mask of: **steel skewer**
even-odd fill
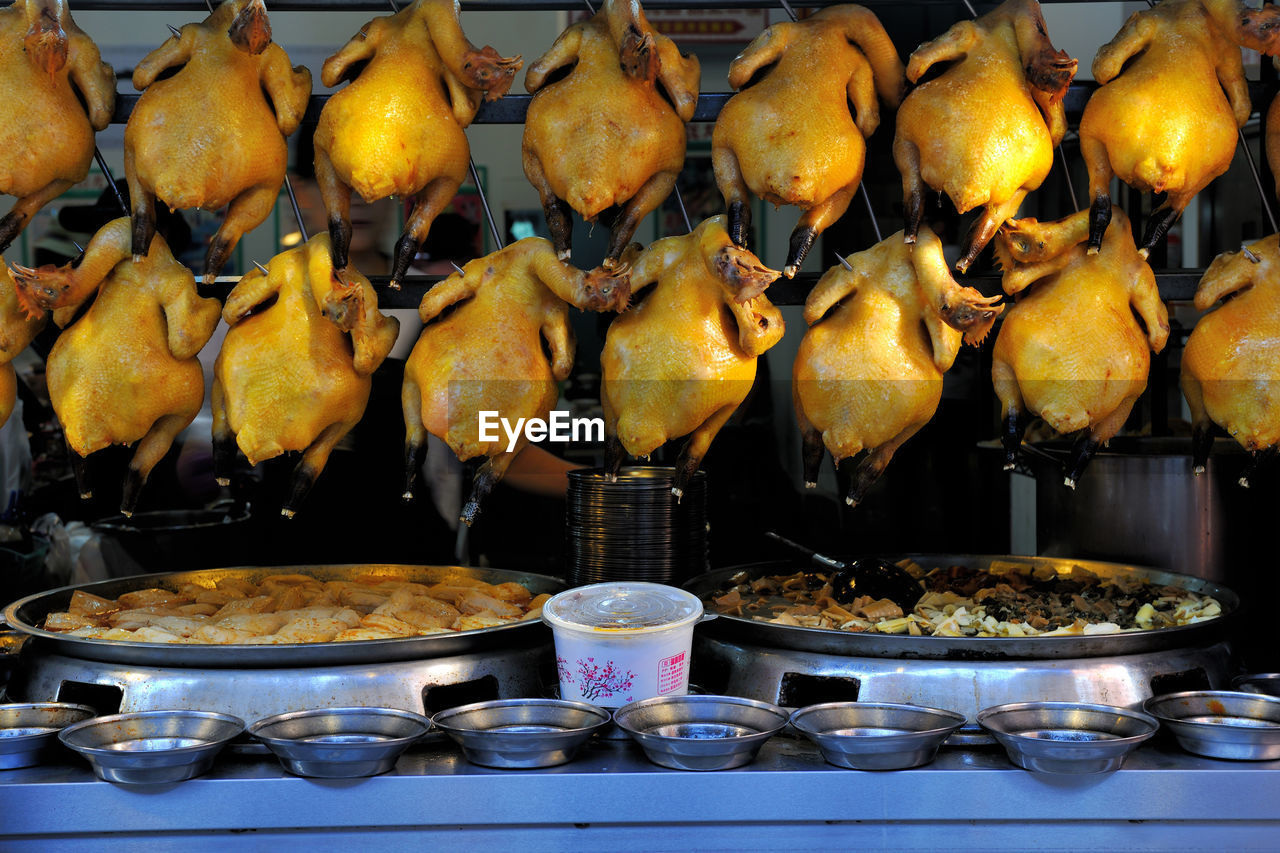
[[[130,216],[130,211],[102,154],[99,148],[95,144],[94,155],[97,163],[113,192],[125,216]]]

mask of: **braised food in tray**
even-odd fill
[[[192,582],[177,584],[174,589],[141,589],[108,599],[78,589],[72,594],[67,610],[49,613],[42,628],[75,637],[155,643],[217,644],[282,644],[391,639],[487,628],[538,617],[548,594],[532,595],[524,585],[513,582],[491,584],[459,574],[428,585],[380,575],[359,575],[350,580],[321,580],[306,574],[274,574],[257,583],[238,577],[223,578],[205,585]]]
[[[727,587],[710,596],[709,606],[716,612],[775,624],[846,631],[948,637],[1021,637],[1089,635],[1149,630],[1180,626],[1216,618],[1222,614],[1221,603],[1212,597],[1135,576],[1105,577],[1078,565],[1064,571],[1048,566],[1032,566],[1009,562],[994,562],[983,570],[956,566],[925,568],[908,559],[898,563],[919,581],[925,592],[911,613],[905,613],[892,601],[864,596],[840,601],[830,573],[807,571],[750,578],[745,571],[730,578]]]

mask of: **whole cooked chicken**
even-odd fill
[[[504,418],[514,426],[519,419],[546,418],[558,399],[557,382],[566,379],[573,365],[575,342],[568,315],[568,304],[595,310],[619,310],[627,305],[626,279],[616,279],[600,270],[587,275],[558,259],[550,242],[533,236],[474,261],[427,291],[419,305],[419,315],[425,326],[406,364],[402,397],[406,431],[406,499],[410,498],[429,432],[444,440],[462,462],[481,455],[489,458],[479,469],[460,520],[469,526],[476,519],[481,503],[528,441],[523,431],[513,443],[494,418]],[[480,412],[491,412],[489,436],[481,434]],[[442,318],[441,313],[453,305],[457,307]]]
[[[95,43],[75,24],[63,0],[17,0],[0,11],[0,98],[6,106],[4,122],[0,122],[0,193],[18,197],[13,207],[0,221],[0,253],[5,250],[42,206],[86,178],[94,153],[94,133],[107,127],[115,106],[115,72],[102,61]]]
[[[921,45],[909,58],[906,75],[917,87],[907,95],[898,112],[893,154],[903,180],[906,210],[905,241],[914,241],[922,217],[925,186],[946,193],[960,213],[985,205],[984,213],[974,222],[955,269],[965,272],[1005,220],[1015,215],[1027,193],[1039,187],[1053,164],[1053,151],[1067,129],[1062,102],[1078,62],[1052,47],[1039,5],[1035,0],[1007,0],[1001,6],[974,21],[960,21],[940,37]],[[942,63],[949,63],[938,77],[920,82],[927,71]]]
[[[1116,208],[1098,253],[1087,252],[1091,213],[1085,209],[1056,222],[1040,223],[1031,218],[1005,223],[997,237],[996,254],[1004,270],[1002,284],[1007,295],[1023,294],[1004,318],[994,347],[992,378],[1001,406],[1006,470],[1014,467],[1023,432],[1035,414],[1060,434],[1080,433],[1065,464],[1065,484],[1073,488],[1096,450],[1120,430],[1147,383],[1151,352],[1161,352],[1169,335],[1168,313],[1158,294],[1154,275],[1134,243],[1127,215]]]
[[[605,468],[615,477],[625,452],[645,458],[669,439],[689,435],[677,463],[673,492],[679,497],[717,434],[747,395],[755,377],[757,357],[780,340],[785,329],[781,313],[763,293],[779,273],[763,266],[752,252],[735,245],[728,234],[724,215],[706,219],[688,234],[654,241],[630,266],[629,285],[632,293],[656,282],[651,292],[637,305],[616,318],[610,326],[601,356],[606,444]]]
[[[78,263],[35,270],[13,266],[20,302],[31,316],[52,310],[55,324],[66,327],[47,356],[46,371],[50,399],[69,445],[81,498],[93,496],[84,458],[112,444],[136,445],[125,481],[120,511],[130,516],[151,470],[169,450],[175,437],[193,421],[204,400],[204,378],[197,356],[216,328],[220,308],[216,299],[198,297],[192,272],[175,260],[162,236],[153,240],[146,255],[138,259],[132,254],[130,220],[121,216],[95,233]],[[78,309],[92,298],[92,305],[72,323]]]
[[[1239,480],[1245,487],[1261,462],[1275,453],[1280,440],[1280,235],[1272,235],[1248,246],[1248,252],[1232,252],[1217,256],[1201,280],[1194,298],[1196,308],[1205,312],[1219,302],[1223,303],[1196,322],[1182,357],[1181,386],[1192,414],[1194,471],[1198,474],[1204,471],[1213,442],[1212,425],[1219,425],[1254,457]]]
[[[539,194],[553,242],[560,258],[567,261],[571,250],[570,208],[591,223],[599,217],[613,225],[605,265],[612,266],[621,256],[641,221],[671,194],[684,161],[686,137],[684,124],[694,116],[700,81],[700,66],[695,56],[683,56],[670,39],[656,32],[647,20],[637,0],[605,0],[591,19],[568,27],[546,53],[526,73],[526,89],[534,95],[528,108],[522,145],[524,172]]]
[[[255,269],[243,277],[228,296],[221,314],[230,327],[216,361],[212,397],[215,477],[224,485],[228,483],[237,445],[252,465],[288,452],[301,452],[282,515],[293,518],[336,445],[362,418],[371,391],[371,374],[385,359],[397,337],[399,321],[379,313],[375,292],[366,278],[351,266],[339,276],[332,266],[328,234],[318,234],[300,246],[275,256],[264,272]]]
[[[881,23],[871,11],[858,5],[831,6],[802,21],[776,23],[758,36],[730,64],[729,85],[739,92],[729,99],[718,116],[712,140],[712,156],[717,184],[728,206],[730,235],[738,245],[745,247],[750,228],[750,192],[776,205],[793,204],[805,211],[792,234],[783,275],[792,278],[817,236],[844,214],[862,178],[867,138],[879,127],[878,95],[890,109],[898,107],[906,86],[902,62]]]
[[[373,19],[339,51],[324,62],[321,80],[329,88],[349,79],[351,84],[330,96],[320,116],[315,137],[315,172],[328,216],[334,267],[346,269],[351,236],[350,203],[352,189],[368,202],[394,195],[412,199],[413,207],[395,251],[391,286],[398,287],[437,215],[451,202],[468,172],[470,149],[463,129],[470,124],[483,100],[496,100],[507,92],[522,59],[501,57],[492,47],[475,48],[462,33],[457,0],[416,0],[394,15]]]
[[[1089,246],[1095,251],[1101,244],[1112,206],[1109,191],[1113,175],[1138,190],[1167,194],[1163,203],[1151,214],[1139,248],[1144,256],[1161,240],[1195,194],[1228,169],[1237,145],[1238,129],[1245,125],[1251,110],[1240,45],[1272,55],[1280,50],[1280,7],[1247,8],[1238,0],[1165,0],[1154,7],[1135,12],[1110,42],[1099,49],[1091,70],[1101,87],[1089,98],[1079,128],[1081,154],[1088,168],[1093,214]]]
[[[24,350],[46,325],[47,316],[42,312],[31,318],[21,305],[17,286],[0,256],[0,427],[6,423],[14,408],[17,395],[17,377],[11,361]]]
[[[809,326],[793,364],[793,399],[802,437],[805,486],[815,487],[825,445],[836,466],[866,451],[852,472],[846,504],[857,505],[880,476],[900,446],[932,418],[941,399],[943,374],[953,365],[963,341],[976,345],[982,341],[1001,312],[1000,296],[984,297],[977,290],[957,284],[948,270],[940,239],[924,224],[913,247],[904,243],[900,232],[847,259],[853,268],[833,267],[822,276],[805,300],[804,317]]]
[[[284,179],[287,160],[286,138],[299,126],[311,92],[311,74],[305,67],[291,67],[285,51],[273,42],[263,0],[224,0],[203,22],[189,24],[138,63],[131,80],[142,93],[125,128],[124,166],[131,196],[134,255],[144,255],[155,230],[154,204],[157,199],[172,209],[226,209],[222,222],[205,255],[204,282],[213,282],[241,237],[265,220],[274,208]]]

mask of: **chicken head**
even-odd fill
[[[1252,110],[1239,46],[1273,55],[1280,51],[1280,8],[1247,9],[1239,0],[1167,0],[1151,8],[1135,12],[1111,41],[1099,49],[1091,69],[1100,88],[1089,98],[1079,128],[1081,154],[1088,168],[1093,217],[1090,234],[1090,250],[1099,250],[1111,211],[1110,184],[1113,175],[1138,190],[1167,194],[1146,224],[1139,251],[1145,256],[1164,236],[1194,196],[1228,168],[1236,150],[1238,133]]]
[[[1195,308],[1209,312],[1195,324],[1182,357],[1181,386],[1193,420],[1193,470],[1197,475],[1204,471],[1213,441],[1213,424],[1219,425],[1253,457],[1239,480],[1246,487],[1262,461],[1274,456],[1280,441],[1280,235],[1272,235],[1249,245],[1246,251],[1226,253],[1216,257],[1202,278],[1195,294]]]
[[[253,465],[286,452],[301,452],[282,515],[293,518],[339,441],[360,421],[368,401],[372,374],[389,353],[398,335],[399,321],[380,312],[370,281],[351,266],[340,274],[332,266],[328,234],[318,234],[302,245],[275,256],[265,269],[248,272],[228,295],[221,315],[230,327],[216,361],[212,394],[214,471],[221,485],[229,482],[237,446]]]
[[[658,240],[638,255],[627,271],[632,292],[654,285],[641,302],[612,321],[601,356],[603,380],[602,399],[606,433],[605,468],[615,478],[624,453],[645,458],[669,439],[689,435],[680,454],[673,491],[679,498],[717,433],[748,394],[755,376],[757,357],[780,340],[784,331],[782,315],[764,294],[765,288],[780,275],[730,239],[724,215],[704,220],[690,234]]]
[[[124,164],[131,200],[133,254],[144,255],[155,231],[154,205],[157,199],[172,209],[228,209],[209,246],[203,273],[206,284],[215,279],[243,234],[261,224],[275,207],[288,163],[285,138],[299,126],[311,93],[311,74],[304,66],[292,67],[284,50],[272,41],[263,0],[225,0],[202,22],[189,24],[138,63],[131,82],[142,93],[125,127]]]
[[[330,88],[350,79],[350,84],[332,95],[323,108],[315,134],[315,171],[327,213],[334,267],[346,269],[351,236],[350,199],[354,189],[367,203],[394,195],[412,199],[412,210],[396,247],[390,284],[397,289],[436,217],[452,200],[466,176],[471,152],[463,129],[471,123],[482,101],[500,99],[508,90],[522,64],[521,57],[503,58],[492,47],[476,48],[462,33],[457,0],[416,0],[392,16],[375,18],[323,64],[322,82]]]
[[[923,213],[925,186],[946,193],[960,213],[982,206],[986,210],[973,224],[955,269],[965,272],[1005,220],[1015,215],[1027,193],[1039,187],[1053,164],[1053,151],[1067,129],[1062,102],[1078,62],[1052,47],[1037,0],[1009,0],[976,20],[959,22],[941,36],[918,47],[908,61],[906,76],[918,86],[906,96],[898,113],[893,153],[903,181],[906,211],[905,241],[914,242]],[[921,81],[931,67],[950,62],[935,78]]]
[[[12,209],[0,219],[0,252],[4,251],[44,205],[86,178],[94,153],[94,133],[107,127],[115,106],[115,75],[111,67],[101,61],[97,46],[74,22],[64,0],[17,0],[0,11],[0,97],[7,106],[4,121],[0,122],[0,193],[18,197]]]
[[[419,306],[419,317],[426,324],[406,364],[402,397],[406,431],[406,474],[404,498],[411,499],[429,433],[443,439],[462,462],[480,456],[488,457],[474,479],[471,495],[462,510],[460,520],[468,526],[476,519],[485,498],[528,442],[523,432],[513,443],[500,429],[485,437],[480,428],[481,412],[491,412],[513,424],[519,419],[546,418],[558,399],[557,382],[566,379],[573,365],[575,342],[568,315],[568,305],[597,310],[620,310],[627,301],[626,281],[600,269],[587,274],[558,259],[550,241],[532,236],[474,261],[428,290]]]
[[[904,243],[900,232],[849,258],[850,269],[835,265],[822,276],[805,301],[804,316],[809,326],[793,364],[793,399],[803,444],[805,488],[815,488],[825,446],[837,467],[862,454],[851,471],[846,504],[856,506],[884,471],[896,451],[933,417],[941,398],[943,374],[952,366],[963,341],[977,346],[1003,310],[999,295],[987,298],[971,287],[962,287],[951,277],[938,236],[922,223],[914,246]]]
[[[1160,299],[1153,273],[1133,241],[1128,218],[1116,208],[1099,252],[1087,252],[1091,215],[1087,208],[1057,222],[1040,223],[1031,218],[1005,223],[997,237],[996,251],[1003,270],[1002,286],[1008,295],[1022,294],[1002,322],[993,353],[992,379],[1001,406],[1006,469],[1014,468],[1024,432],[1032,416],[1038,416],[1060,434],[1079,434],[1065,463],[1064,483],[1072,489],[1097,449],[1120,430],[1147,383],[1151,352],[1161,352],[1170,333],[1167,311]]]
[[[524,172],[539,194],[558,257],[567,261],[571,251],[571,210],[593,223],[598,217],[612,225],[605,266],[616,264],[642,220],[670,195],[684,161],[686,140],[685,127],[697,105],[701,69],[696,57],[681,55],[674,43],[650,26],[637,0],[605,0],[591,19],[570,26],[527,71],[526,87],[534,96],[529,105],[522,144]]]
[[[112,444],[136,444],[124,485],[121,512],[131,516],[149,473],[170,448],[175,437],[193,421],[205,397],[203,371],[196,356],[214,332],[220,312],[217,300],[198,296],[192,272],[175,260],[162,236],[154,239],[144,257],[133,257],[130,220],[122,216],[99,229],[78,261],[61,267],[46,266],[36,270],[14,266],[19,300],[31,316],[51,311],[56,324],[66,327],[48,355],[46,371],[51,403],[64,430],[82,499],[93,496],[85,457]],[[87,311],[76,319],[76,310],[96,295]]]
[[[783,275],[792,278],[818,235],[844,214],[862,178],[867,137],[879,126],[877,92],[887,107],[897,108],[906,87],[903,64],[878,18],[867,8],[855,5],[831,6],[802,21],[776,23],[751,42],[730,65],[729,85],[739,92],[729,99],[718,116],[711,146],[717,184],[729,210],[729,233],[737,245],[746,247],[750,226],[752,193],[776,205],[793,204],[804,211],[792,235]]]

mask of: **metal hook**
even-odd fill
[[[451,266],[455,269],[457,273],[465,275],[464,269],[455,262],[450,261]]]
[[[1248,259],[1255,264],[1260,263],[1262,259],[1258,255],[1251,251],[1246,244],[1242,243],[1241,246],[1241,251],[1245,256]]]
[[[85,250],[79,243],[72,239],[72,245],[76,248],[79,253],[83,254]]]
[[[95,145],[94,153],[95,159],[99,167],[107,181],[115,196],[119,205],[125,216],[129,216],[130,212],[129,207],[126,203],[106,162],[99,148]]]
[[[167,26],[171,33],[173,37],[181,37],[181,31],[177,28],[170,24],[165,26]]]
[[[256,261],[256,260],[252,262],[258,270],[264,274],[268,274],[269,273],[268,269]]]
[[[975,18],[977,18],[978,14],[970,1],[971,0],[962,0],[965,6],[971,15]]]

